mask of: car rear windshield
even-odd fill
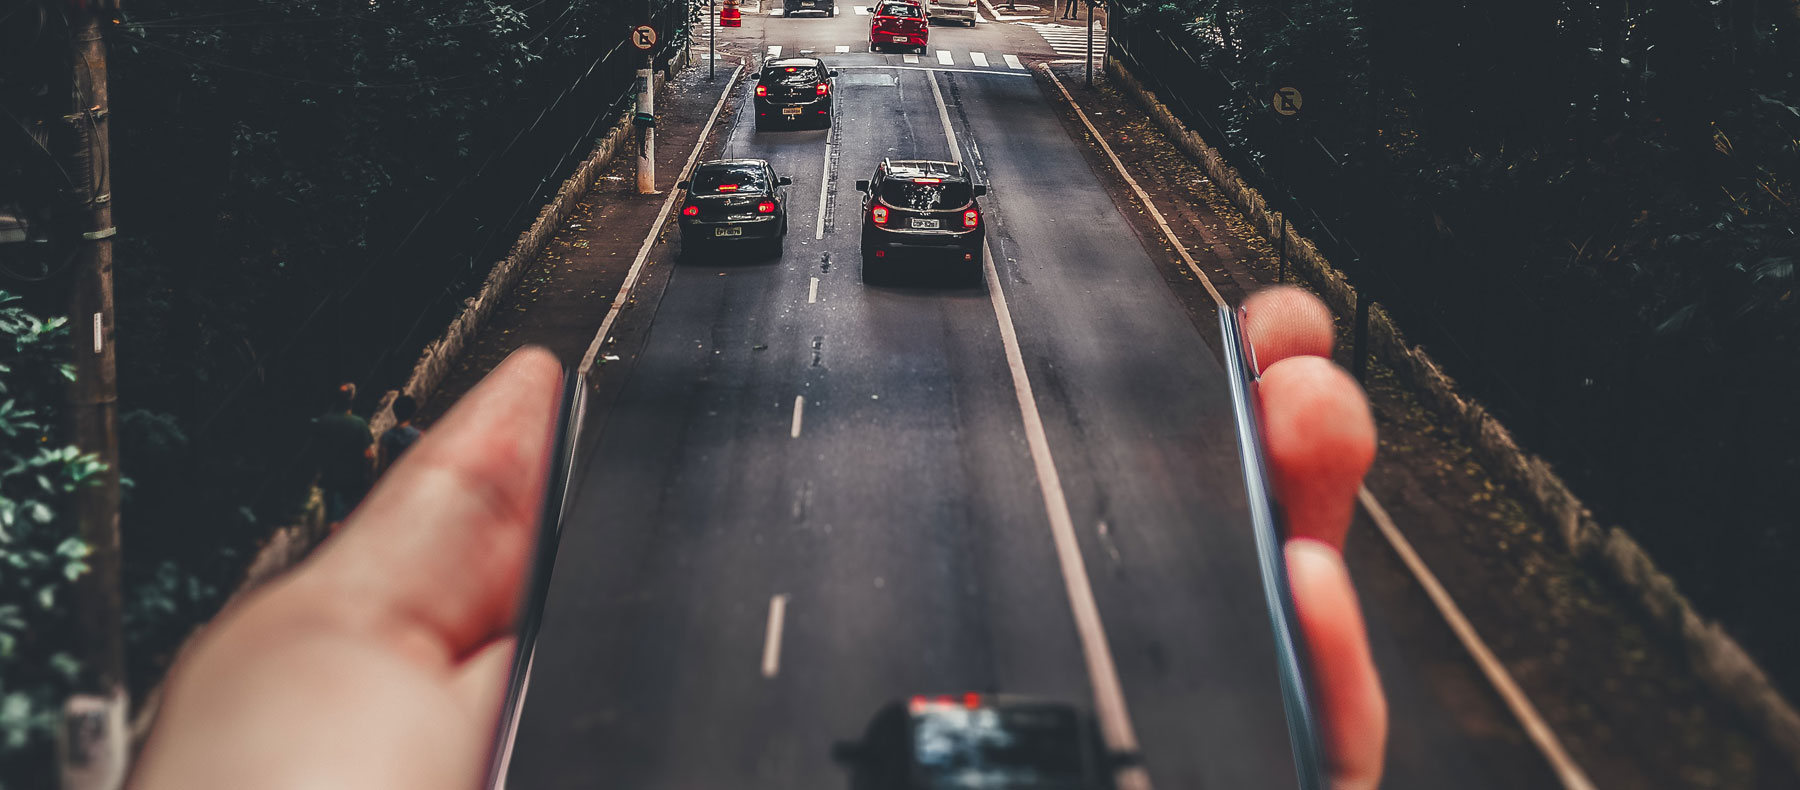
[[[753,165],[732,165],[702,168],[698,171],[693,181],[693,191],[702,194],[721,194],[756,192],[765,192],[768,188],[766,174],[761,166]]]
[[[885,16],[911,18],[918,18],[922,15],[919,7],[909,3],[892,3],[881,6],[878,15]]]
[[[927,788],[1074,788],[1083,786],[1082,735],[1074,716],[1066,711],[1037,709],[1013,710],[947,708],[915,717],[913,735],[914,769]]]
[[[970,186],[964,181],[919,182],[899,179],[889,179],[882,185],[881,198],[889,205],[917,210],[934,210],[958,208],[970,202]]]
[[[764,71],[761,78],[763,82],[771,84],[809,85],[822,81],[817,69],[811,66],[780,66],[771,67]]]

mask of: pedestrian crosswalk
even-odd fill
[[[1019,23],[1036,31],[1051,47],[1057,55],[1067,58],[1083,58],[1087,57],[1088,33],[1086,26],[1072,26],[1047,23],[1024,22]],[[1104,57],[1106,33],[1103,27],[1096,25],[1094,29],[1093,42],[1093,53],[1096,58]]]
[[[888,61],[907,65],[928,64],[938,67],[969,69],[990,69],[998,71],[1028,71],[1027,67],[1017,54],[930,48],[923,55],[915,53],[885,53]],[[870,54],[868,42],[860,42],[855,45],[833,45],[830,51],[836,54]],[[781,58],[785,50],[783,45],[767,45],[765,52],[767,61]],[[792,51],[803,56],[814,55],[825,50],[803,48]],[[893,54],[900,54],[896,62]]]

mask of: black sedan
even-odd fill
[[[757,243],[767,255],[779,255],[787,228],[784,187],[792,183],[790,178],[777,175],[768,161],[761,159],[729,159],[702,162],[695,170],[691,181],[680,181],[676,187],[688,191],[680,212],[679,222],[685,249],[691,250],[704,243]]]
[[[964,788],[988,788],[992,790],[1112,790],[1114,770],[1135,763],[1134,756],[1114,756],[1105,749],[1093,719],[1075,707],[1058,702],[1010,696],[969,693],[954,695],[918,696],[885,707],[873,718],[862,740],[838,743],[833,755],[851,771],[853,790],[960,790]]]
[[[764,65],[754,89],[754,104],[757,130],[789,125],[829,128],[831,124],[833,79],[838,72],[828,69],[819,58],[794,57],[771,60]]]
[[[986,185],[975,183],[968,169],[959,163],[931,160],[901,160],[883,159],[871,180],[859,180],[855,187],[864,194],[861,248],[866,279],[872,268],[910,254],[971,263],[971,271],[980,272],[984,235],[982,213],[978,198],[986,193]]]

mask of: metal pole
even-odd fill
[[[1087,0],[1087,36],[1086,53],[1087,57],[1086,64],[1086,87],[1093,88],[1094,63],[1094,7],[1097,0]]]
[[[716,37],[718,13],[717,0],[711,0],[711,11],[709,17],[709,50],[708,54],[709,66],[709,81],[716,80]]]
[[[73,440],[82,453],[94,455],[103,469],[73,493],[78,532],[92,552],[84,559],[91,569],[76,580],[75,605],[78,617],[82,672],[75,695],[67,703],[58,747],[62,786],[69,790],[111,790],[123,784],[127,755],[125,671],[120,580],[121,546],[119,527],[120,479],[118,470],[117,399],[113,289],[113,225],[111,205],[109,107],[103,26],[94,4],[75,3],[71,6],[72,111],[64,117],[72,132],[72,165],[81,211],[82,241],[75,260],[70,307],[74,381],[71,387]]]

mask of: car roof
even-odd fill
[[[825,66],[821,58],[814,57],[808,57],[797,56],[770,60],[765,62],[764,69],[792,66],[804,66],[821,67]]]
[[[964,167],[958,163],[938,160],[890,160],[885,161],[889,177],[908,179],[923,177],[930,177],[962,180],[966,178]]]

